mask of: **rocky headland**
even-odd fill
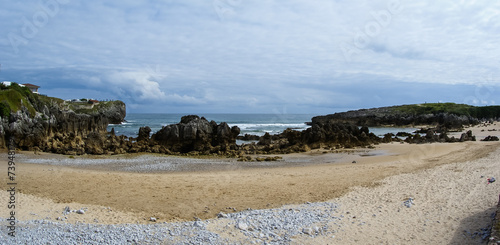
[[[322,116],[317,116],[312,119],[312,123],[323,121],[329,121],[353,123],[357,125],[362,125],[370,127],[381,126],[439,126],[451,130],[457,130],[462,129],[464,125],[476,125],[483,121],[493,121],[500,118],[500,106],[487,106],[479,107],[462,104],[448,103],[427,103],[423,104],[417,104],[375,108],[358,110],[338,113]]]
[[[120,137],[107,137],[112,135],[106,131],[109,123],[120,123],[124,120],[126,113],[126,108],[124,103],[120,101],[92,102],[82,102],[74,103],[51,97],[31,93],[28,89],[13,84],[9,87],[2,87],[0,94],[0,146],[7,147],[11,139],[16,147],[24,150],[41,151],[66,154],[99,154],[104,152],[103,148],[110,148]]]
[[[212,154],[239,157],[243,160],[250,160],[244,155],[253,154],[280,154],[307,151],[320,148],[330,150],[358,147],[368,147],[379,143],[405,140],[409,143],[456,142],[475,140],[471,132],[464,133],[460,138],[448,137],[448,131],[461,129],[465,126],[473,125],[485,120],[491,120],[500,118],[500,107],[476,107],[449,103],[412,105],[379,108],[346,112],[314,117],[310,123],[311,127],[303,131],[288,129],[277,135],[266,134],[262,136],[249,135],[239,136],[240,130],[237,126],[231,127],[225,122],[217,123],[195,115],[183,116],[179,123],[165,126],[157,132],[152,132],[148,126],[140,128],[136,138],[115,134],[114,130],[107,131],[108,124],[123,123],[126,113],[126,105],[120,101],[81,101],[73,102],[31,93],[29,90],[15,84],[9,87],[2,87],[0,91],[0,146],[5,148],[10,140],[21,150],[40,151],[71,155],[94,154],[116,154],[144,152],[149,153],[204,155]],[[406,126],[427,125],[428,127],[415,134],[399,135],[388,134],[381,138],[370,132],[368,126]],[[235,139],[253,140],[258,142],[237,145]]]

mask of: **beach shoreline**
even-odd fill
[[[153,224],[151,217],[155,219],[156,223],[185,221],[190,222],[199,218],[206,222],[217,223],[218,219],[212,220],[221,213],[232,213],[244,210],[265,210],[304,203],[334,202],[346,207],[349,198],[360,193],[360,188],[368,193],[392,183],[390,179],[406,175],[419,175],[424,179],[426,171],[430,176],[435,169],[467,162],[479,162],[488,157],[497,158],[499,142],[478,142],[420,144],[419,145],[394,143],[390,144],[382,144],[371,150],[357,149],[356,155],[345,153],[339,158],[338,154],[319,151],[312,153],[296,153],[284,156],[283,161],[274,166],[249,167],[245,168],[238,167],[239,162],[230,159],[222,161],[224,166],[231,166],[226,169],[211,169],[195,172],[161,172],[141,173],[98,167],[93,166],[77,167],[29,163],[19,161],[19,186],[17,214],[18,221],[45,220],[58,223],[73,224]],[[23,156],[35,158],[57,159],[69,157],[44,153],[40,155],[22,151]],[[471,128],[479,139],[496,132],[482,131],[482,126]],[[67,206],[72,210],[85,210],[85,214],[70,213],[63,216],[63,211]],[[0,195],[0,200],[6,200],[8,194],[3,191]],[[396,200],[389,200],[395,203],[402,204],[401,194]],[[298,162],[295,166],[282,166],[288,162]],[[364,207],[358,203],[350,203],[360,210]],[[6,181],[3,180],[0,185],[4,190]],[[99,159],[109,159],[109,157],[95,157]],[[369,154],[375,152],[384,154]],[[497,125],[490,125],[492,129]]]

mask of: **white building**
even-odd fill
[[[26,87],[30,89],[31,92],[38,94],[38,88],[40,88],[41,87],[33,84],[27,83],[23,84],[17,84],[22,87]],[[8,87],[9,85],[10,87],[13,82],[7,81],[3,81],[2,84]]]

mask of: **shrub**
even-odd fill
[[[0,116],[3,117],[9,117],[11,112],[11,110],[9,106],[6,102],[5,103],[4,101],[0,103]]]

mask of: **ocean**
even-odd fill
[[[200,117],[204,117],[209,121],[213,120],[218,123],[225,122],[231,127],[238,126],[241,130],[240,135],[251,134],[261,136],[267,132],[271,134],[278,134],[284,131],[285,129],[290,128],[300,131],[307,129],[309,127],[306,123],[311,121],[311,118],[319,115],[313,114],[199,114]],[[160,114],[128,113],[123,124],[111,124],[107,127],[109,132],[114,127],[116,135],[124,135],[130,137],[137,137],[138,131],[140,127],[147,126],[151,128],[153,134],[166,125],[179,123],[182,116],[187,114]],[[374,133],[378,136],[382,136],[387,133],[408,132],[410,133],[416,130],[415,128],[399,128],[386,127],[382,128],[370,128],[370,131]]]

